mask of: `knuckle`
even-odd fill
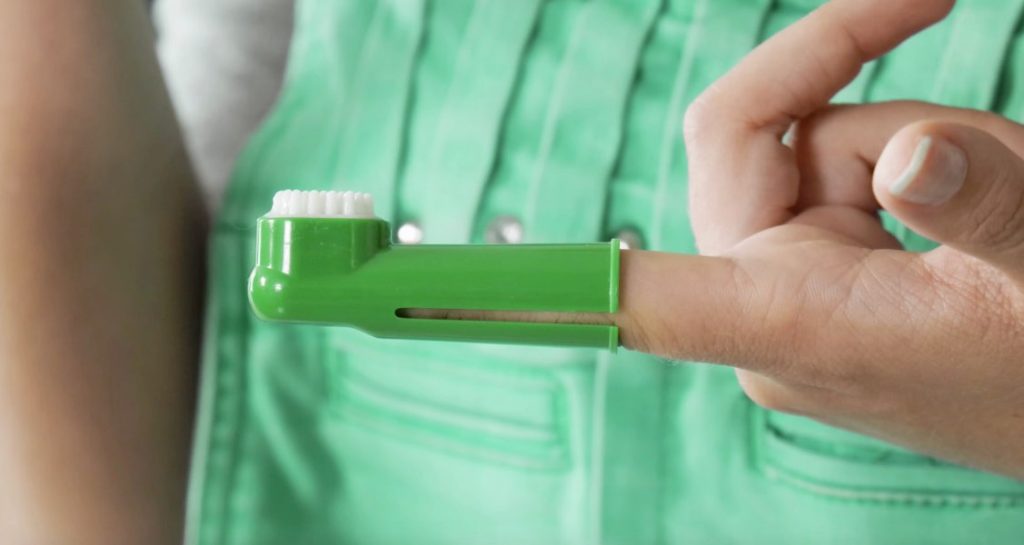
[[[720,118],[719,111],[713,91],[709,89],[697,97],[686,109],[683,121],[683,131],[684,139],[688,146],[692,146],[701,141],[701,139],[713,131],[716,124],[716,120]]]
[[[798,412],[794,397],[784,386],[772,380],[748,371],[737,370],[737,376],[741,389],[751,401],[762,408],[773,411],[792,413]]]

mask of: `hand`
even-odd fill
[[[855,77],[861,66],[947,14],[953,2],[943,0],[835,0],[762,45],[693,103],[684,128],[691,165],[691,218],[703,258],[644,252],[624,252],[621,325],[625,345],[671,358],[711,361],[736,366],[740,385],[754,401],[770,409],[802,414],[948,460],[1024,478],[1024,238],[1024,127],[990,114],[915,103],[828,107],[830,97]],[[881,208],[943,246],[925,254],[905,253],[878,221]]]
[[[1024,127],[989,113],[904,102],[857,106],[828,106],[829,99],[856,76],[862,65],[948,14],[952,0],[835,0],[763,44],[698,99],[687,114],[685,131],[690,162],[691,216],[703,257],[628,250],[621,255],[620,312],[614,315],[448,312],[442,317],[619,324],[625,346],[672,359],[714,362],[736,366],[740,385],[754,401],[769,409],[801,414],[947,460],[1024,478],[1024,237]],[[925,254],[907,253],[882,227],[877,211],[883,209],[944,246]]]

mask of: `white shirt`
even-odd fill
[[[272,105],[281,87],[292,29],[294,0],[157,0],[153,11],[159,36],[158,54],[184,133],[187,146],[209,208],[215,211],[219,206],[238,153]]]

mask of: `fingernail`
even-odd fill
[[[962,188],[966,179],[968,162],[965,153],[958,147],[942,138],[928,136],[921,139],[912,155],[909,164],[899,176],[888,185],[889,193],[903,200],[917,204],[936,205],[945,203]]]

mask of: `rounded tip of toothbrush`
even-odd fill
[[[295,218],[300,217],[323,218],[374,218],[373,201],[371,194],[351,191],[323,191],[283,190],[276,193],[273,199],[272,209],[264,216],[270,218]]]

